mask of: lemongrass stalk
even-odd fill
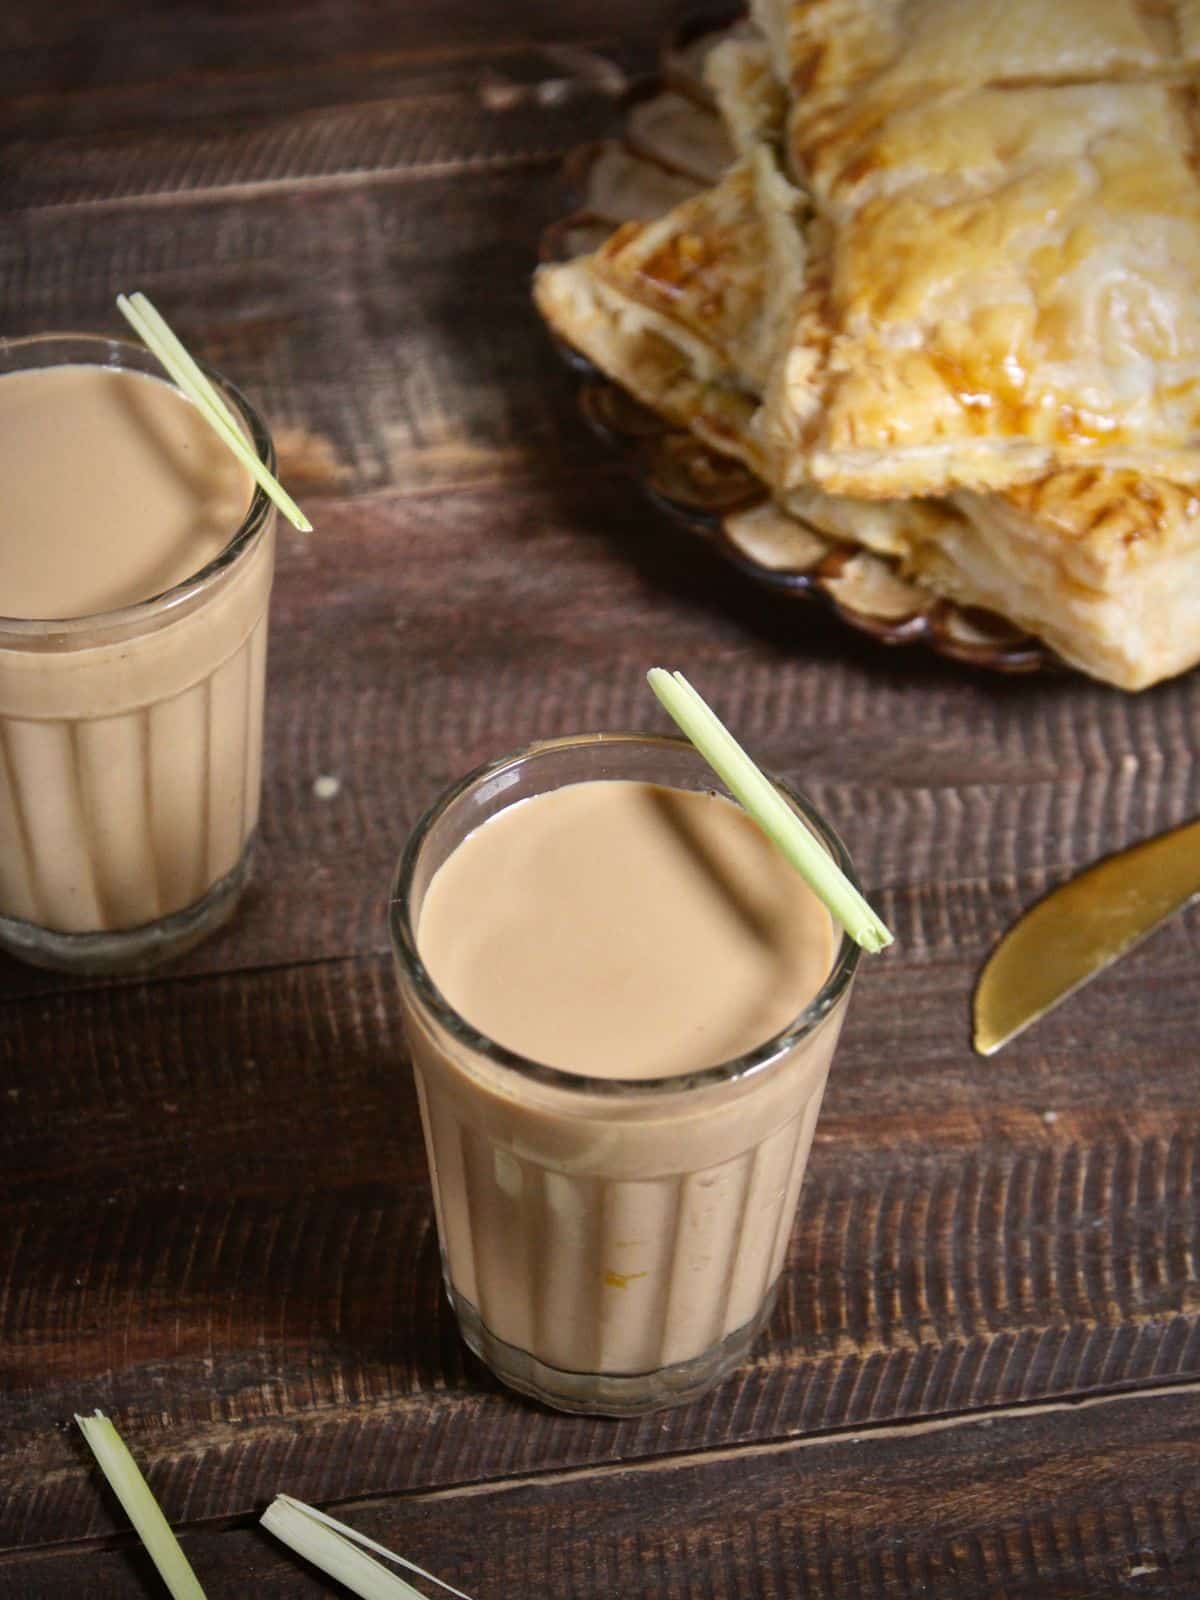
[[[76,1420],[103,1473],[119,1500],[174,1600],[205,1600],[203,1591],[186,1557],[143,1476],[112,1422],[98,1410],[93,1417],[76,1415]]]
[[[173,336],[166,337],[154,324],[149,313],[154,309],[142,294],[129,297],[118,295],[117,305],[126,319],[208,424],[277,503],[283,505],[278,496],[289,498],[247,443],[228,408],[220,401],[218,409],[202,386],[203,375],[190,356]]]
[[[674,721],[789,862],[801,874],[851,938],[865,950],[876,953],[892,942],[893,935],[788,803],[683,675],[655,667],[647,674],[650,687]]]
[[[421,1593],[397,1574],[391,1572],[359,1545],[367,1542],[396,1562],[402,1559],[356,1534],[352,1530],[314,1513],[313,1508],[284,1496],[278,1496],[260,1519],[263,1526],[290,1548],[364,1600],[425,1600]]]
[[[461,1600],[472,1600],[464,1592],[346,1524],[339,1521],[327,1513],[289,1495],[277,1494],[275,1503],[289,1506],[365,1549],[373,1552],[431,1582]]]
[[[302,532],[312,531],[312,524],[292,498],[247,443],[233,415],[218,392],[144,293],[131,296],[117,295],[117,305],[125,318],[199,412],[293,525]]]

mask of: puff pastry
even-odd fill
[[[752,0],[751,10],[772,51],[776,77],[790,89],[794,105],[790,132],[797,171],[807,173],[812,150],[839,128],[843,136],[878,124],[900,107],[917,105],[941,92],[991,86],[1021,86],[1165,80],[1187,76],[1200,62],[1200,9],[1195,0],[1053,0],[848,0]]]
[[[1195,0],[1136,5],[1130,0],[971,0],[763,0],[758,9],[793,92],[786,146],[793,176],[811,194],[823,221],[821,248],[809,245],[809,302],[798,310],[767,404],[768,432],[785,480],[868,497],[1003,488],[1076,463],[1200,480],[1200,187],[1188,160],[1196,111],[1192,85],[1163,81],[1197,76],[1200,33]]]
[[[765,142],[778,140],[786,121],[787,99],[783,83],[774,70],[771,53],[766,41],[757,35],[736,34],[723,40],[708,53],[704,66],[704,76],[730,140],[739,155],[748,155]]]
[[[1125,689],[1138,689],[1185,669],[1200,659],[1200,502],[1184,489],[1129,474],[1069,471],[1000,495],[959,494],[952,499],[856,500],[811,488],[779,493],[780,506],[802,523],[896,560],[902,573],[943,595],[997,612],[1038,635],[1080,669]],[[686,341],[676,341],[665,319],[649,314],[595,274],[593,257],[540,271],[537,289],[540,308],[553,326],[644,403],[764,476],[769,470],[754,435],[755,399],[748,389],[696,376]]]
[[[819,307],[797,316],[769,406],[769,427],[787,482],[812,480],[834,492],[884,496],[940,492],[957,486],[998,489],[1042,475],[1057,465],[1088,464],[1200,481],[1200,189],[1184,158],[1185,130],[1173,92],[1155,84],[958,92],[917,111],[904,111],[836,161],[822,253],[810,248],[808,268]]]
[[[648,225],[629,224],[619,228],[590,261],[589,273],[658,321],[659,329],[689,354],[697,377],[748,388],[760,395],[772,368],[791,297],[779,302],[765,293],[767,259],[778,244],[756,203],[760,156],[757,152],[735,163],[719,182]],[[800,284],[803,270],[798,266],[789,279],[792,289]]]
[[[942,595],[992,610],[1044,638],[1067,660],[1102,679],[1133,690],[1184,669],[1200,658],[1200,503],[1188,489],[1125,470],[1067,468],[992,495],[959,488],[948,498],[861,499],[830,491],[811,478],[790,481],[765,425],[760,397],[779,376],[770,351],[789,317],[788,336],[808,318],[807,348],[816,368],[833,366],[821,275],[836,252],[836,225],[820,217],[782,175],[770,149],[779,118],[761,114],[761,96],[744,156],[719,183],[652,224],[621,228],[595,255],[539,272],[534,294],[552,327],[648,405],[749,466],[768,482],[780,507],[802,523],[894,559],[902,572]],[[1060,118],[1024,131],[1038,149],[1074,136],[1067,107]],[[728,73],[725,93],[760,95],[752,73]],[[923,153],[914,133],[911,159],[937,178],[936,146]],[[1154,325],[1128,324],[1130,344],[1153,344]],[[1080,294],[1089,290],[1083,241],[1077,241]],[[1169,368],[1173,345],[1166,335],[1158,358]],[[987,141],[981,135],[979,169],[986,169]]]
[[[754,440],[753,423],[759,402],[747,391],[698,375],[694,346],[674,331],[665,320],[603,281],[594,270],[595,257],[582,257],[573,261],[539,268],[535,280],[535,300],[548,325],[565,343],[582,353],[641,402],[670,421],[688,429],[720,452],[736,457],[763,477],[768,465]]]

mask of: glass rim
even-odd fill
[[[738,1082],[763,1074],[819,1028],[845,995],[857,969],[861,949],[829,914],[835,931],[841,935],[834,961],[820,989],[792,1020],[761,1043],[727,1060],[687,1073],[648,1078],[600,1078],[539,1062],[495,1041],[465,1019],[440,991],[419,953],[410,910],[411,895],[422,849],[438,821],[470,790],[528,759],[587,745],[640,745],[690,753],[702,765],[707,765],[688,739],[672,735],[613,731],[537,740],[476,767],[444,790],[421,815],[408,837],[393,876],[387,916],[393,951],[422,1002],[452,1037],[506,1074],[556,1090],[605,1098],[662,1097]],[[776,774],[765,773],[815,833],[856,888],[860,887],[850,857],[838,834],[807,797]],[[711,773],[714,788],[720,780]]]
[[[267,524],[273,503],[255,481],[249,506],[239,526],[222,549],[195,573],[157,593],[123,607],[66,618],[23,618],[0,615],[0,634],[33,640],[98,631],[114,630],[137,623],[149,613],[175,609],[211,584],[219,574],[232,565]],[[182,392],[164,369],[154,374],[119,358],[128,351],[157,366],[157,359],[147,347],[125,339],[102,334],[69,331],[0,338],[0,357],[39,346],[61,344],[108,352],[108,358],[80,364],[130,371],[161,381],[182,396]],[[260,415],[234,382],[202,360],[196,363],[240,414],[247,427],[255,453],[266,468],[274,475],[276,459],[272,436]],[[16,366],[11,371],[48,369]]]

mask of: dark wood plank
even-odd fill
[[[132,58],[141,73],[127,77],[127,62],[90,66],[80,82],[69,61],[17,53],[6,64],[0,55],[0,82],[9,77],[14,91],[0,102],[0,123],[22,168],[34,147],[60,152],[67,145],[90,150],[103,139],[111,153],[135,135],[157,144],[167,133],[174,144],[185,130],[198,140],[267,129],[291,118],[294,130],[315,113],[391,103],[434,118],[445,114],[452,96],[476,104],[481,112],[575,105],[599,95],[614,100],[652,69],[665,16],[656,8],[638,8],[636,17],[595,17],[593,37],[581,37],[569,11],[541,39],[500,31],[424,49],[406,48],[403,31],[394,26],[360,51],[303,55],[283,64],[276,55],[207,66],[187,58],[187,28],[178,24],[164,41],[180,52],[176,63],[139,53]],[[302,53],[310,36],[297,33]]]
[[[563,39],[511,56],[498,32],[492,58],[469,52],[432,63],[419,54],[327,69],[319,85],[282,70],[215,79],[230,92],[201,123],[196,96],[174,83],[153,87],[144,125],[104,132],[86,124],[75,131],[59,94],[48,105],[52,128],[11,129],[0,174],[0,286],[8,335],[72,326],[126,333],[112,303],[117,289],[141,286],[162,305],[192,347],[235,376],[273,422],[285,474],[306,495],[496,479],[559,458],[582,460],[582,431],[562,426],[569,386],[529,303],[529,280],[542,227],[567,204],[557,171],[568,147],[610,130],[620,89],[651,62],[664,17],[655,13],[623,48],[605,53]],[[106,96],[92,88],[79,103],[103,106]]]
[[[910,1005],[917,970],[882,965],[865,975],[819,1129],[778,1313],[753,1361],[711,1400],[666,1416],[619,1424],[555,1417],[509,1398],[461,1352],[441,1296],[420,1138],[386,958],[94,991],[11,1005],[5,1117],[0,1122],[0,1544],[19,1546],[95,1531],[87,1476],[59,1428],[72,1411],[102,1405],[132,1428],[164,1478],[172,1516],[241,1514],[290,1468],[298,1492],[320,1499],[482,1479],[553,1465],[580,1465],[1200,1376],[1200,1130],[1187,1061],[1195,1010],[1181,982],[1154,1018],[1153,1049],[1135,1058],[1136,1098],[1124,1041],[1073,1037],[1071,1026],[976,1069],[962,1037],[926,1035],[968,973],[936,963],[923,969],[930,1014],[896,1043],[896,1016]],[[1117,1009],[1137,1013],[1132,977]]]
[[[301,1450],[320,1496],[496,1474],[516,1462],[581,1462],[1132,1382],[1196,1372],[1195,1129],[1190,1085],[1175,1064],[1191,1058],[1196,915],[1185,917],[1086,997],[986,1069],[966,1049],[966,1006],[975,965],[1014,909],[1066,867],[1195,808],[1194,679],[1130,701],[1070,678],[1012,684],[858,643],[807,608],[765,599],[660,521],[616,472],[486,491],[328,502],[316,541],[286,538],[276,612],[263,870],[257,899],[239,925],[177,977],[93,991],[11,967],[2,1047],[14,1114],[5,1121],[6,1225],[6,1513],[15,1544],[78,1529],[87,1482],[53,1428],[78,1405],[109,1404],[136,1427],[165,1416],[157,1457],[169,1474],[201,1453],[225,1463],[206,1515],[241,1509]],[[655,658],[683,663],[767,760],[805,781],[842,827],[901,937],[901,951],[866,975],[821,1137],[780,1321],[742,1384],[689,1415],[619,1429],[533,1415],[465,1371],[439,1301],[419,1154],[381,949],[384,887],[405,828],[438,787],[474,761],[538,733],[656,721],[641,676]],[[439,1455],[415,1459],[393,1436],[399,1414],[437,1432]],[[316,802],[311,781],[323,771],[343,780],[336,802]],[[215,975],[303,962],[303,970]],[[395,1146],[378,1137],[394,1115]]]
[[[487,0],[441,0],[435,5],[409,5],[400,10],[386,0],[307,0],[295,5],[269,0],[205,8],[166,3],[152,9],[141,0],[77,0],[47,8],[12,0],[0,19],[0,95],[17,103],[8,110],[32,109],[40,95],[59,101],[59,130],[79,103],[90,103],[89,120],[123,97],[157,95],[158,122],[185,120],[196,111],[170,98],[184,92],[203,103],[207,94],[253,85],[259,101],[287,96],[286,79],[318,75],[332,64],[368,75],[394,67],[407,77],[417,62],[449,64],[475,52],[563,46],[617,50],[654,45],[666,23],[691,10],[685,0],[648,6],[627,0],[612,4],[562,5],[543,0],[499,10]]]
[[[0,234],[0,284],[7,335],[76,327],[115,334],[127,332],[113,304],[117,289],[141,287],[164,310],[192,349],[233,376],[270,420],[287,482],[304,498],[394,488],[406,493],[450,484],[490,482],[611,463],[576,420],[575,384],[552,349],[529,300],[538,232],[562,203],[552,158],[511,170],[489,168],[427,177],[412,185],[394,175],[376,184],[366,177],[262,195],[201,195],[180,203],[124,204],[114,211],[50,210],[12,219]]]
[[[1195,1379],[1200,1378],[1200,1130],[1194,1088],[1195,909],[991,1064],[970,1055],[967,1005],[978,962],[1018,909],[1075,866],[1200,809],[1200,678],[1127,699],[1068,676],[1010,683],[860,640],[810,607],[763,595],[662,519],[577,422],[574,391],[528,305],[537,233],[563,203],[554,172],[566,147],[608,129],[621,84],[648,65],[670,6],[381,6],[374,0],[148,11],[129,0],[73,0],[0,18],[0,283],[7,333],[80,325],[116,330],[115,289],[148,289],[196,349],[241,381],[275,425],[285,475],[317,515],[314,541],[284,535],[275,608],[259,883],[237,924],[175,969],[143,983],[80,984],[0,964],[0,1548],[0,1595],[141,1594],[145,1577],[66,1419],[99,1404],[121,1421],[175,1520],[242,1519],[280,1486],[322,1501],[389,1495],[355,1512],[364,1525],[483,1593],[1086,1595],[1196,1593]],[[503,747],[584,726],[662,726],[642,676],[658,660],[685,667],[766,761],[805,784],[842,830],[901,947],[864,973],[816,1144],[779,1310],[753,1361],[709,1402],[625,1424],[558,1418],[510,1398],[464,1355],[440,1293],[424,1166],[386,953],[383,897],[404,832],[442,784]],[[209,1525],[189,1536],[213,1593],[326,1593],[247,1528]],[[913,1420],[1166,1383],[1171,1394],[947,1428]]]
[[[643,678],[656,660],[685,667],[765,762],[805,786],[845,835],[865,881],[898,931],[902,948],[886,971],[964,963],[946,1000],[897,1005],[894,1026],[918,1074],[925,1054],[962,1053],[970,975],[1013,916],[1049,884],[1090,859],[1200,811],[1200,677],[1187,677],[1131,700],[1074,677],[1009,682],[861,640],[804,602],[766,596],[654,511],[618,473],[465,494],[322,502],[313,539],[284,533],[274,605],[268,700],[267,771],[258,884],[239,922],[176,969],[191,974],[383,951],[386,889],[406,831],[442,787],[474,764],[534,738],[600,727],[664,727]],[[1157,973],[1161,995],[1145,990],[1143,1030],[1160,1003],[1171,1016],[1173,976],[1196,954],[1195,911],[1162,932],[1126,969],[1140,985]],[[1106,994],[1128,993],[1119,975],[1094,988],[1051,1028],[1090,1029],[1087,1042],[1110,1047]],[[0,962],[0,995],[75,992],[78,985],[9,961]],[[312,784],[323,773],[341,780],[334,800],[318,800]],[[1154,1051],[1145,1033],[1130,1040],[1139,1058]],[[970,1064],[983,1081],[996,1069]]]
[[[1118,1596],[1193,1597],[1200,1588],[1200,1489],[1195,1472],[1200,1396],[1192,1390],[906,1430],[727,1451],[657,1463],[623,1463],[588,1473],[547,1472],[484,1489],[468,1488],[349,1506],[340,1513],[360,1529],[475,1595],[655,1596],[655,1600],[756,1596],[875,1600],[1114,1600]],[[212,1600],[241,1595],[304,1597],[333,1594],[334,1588],[254,1526],[188,1532],[182,1541]],[[85,1589],[91,1600],[134,1600],[151,1582],[145,1557],[124,1538],[118,1548],[64,1549],[0,1562],[0,1594],[7,1600],[71,1600]],[[275,1487],[293,1487],[286,1470]]]
[[[212,193],[252,203],[271,191],[295,193],[340,182],[359,189],[388,177],[410,182],[448,172],[552,165],[571,145],[609,131],[615,117],[612,94],[586,76],[551,97],[498,93],[484,75],[471,89],[409,99],[399,96],[272,115],[249,127],[221,119],[212,126],[172,128],[140,137],[84,135],[22,143],[11,153],[4,189],[5,208],[15,213],[87,209],[101,215],[136,200],[161,203]]]

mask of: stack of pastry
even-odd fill
[[[1192,162],[1200,79],[1199,0],[761,0],[753,24],[711,51],[706,73],[737,157],[716,183],[651,221],[624,224],[594,253],[538,271],[535,299],[553,329],[642,401],[752,468],[787,514],[894,559],[902,573],[945,598],[994,611],[1045,640],[1065,660],[1121,688],[1139,689],[1200,661],[1200,188]]]

